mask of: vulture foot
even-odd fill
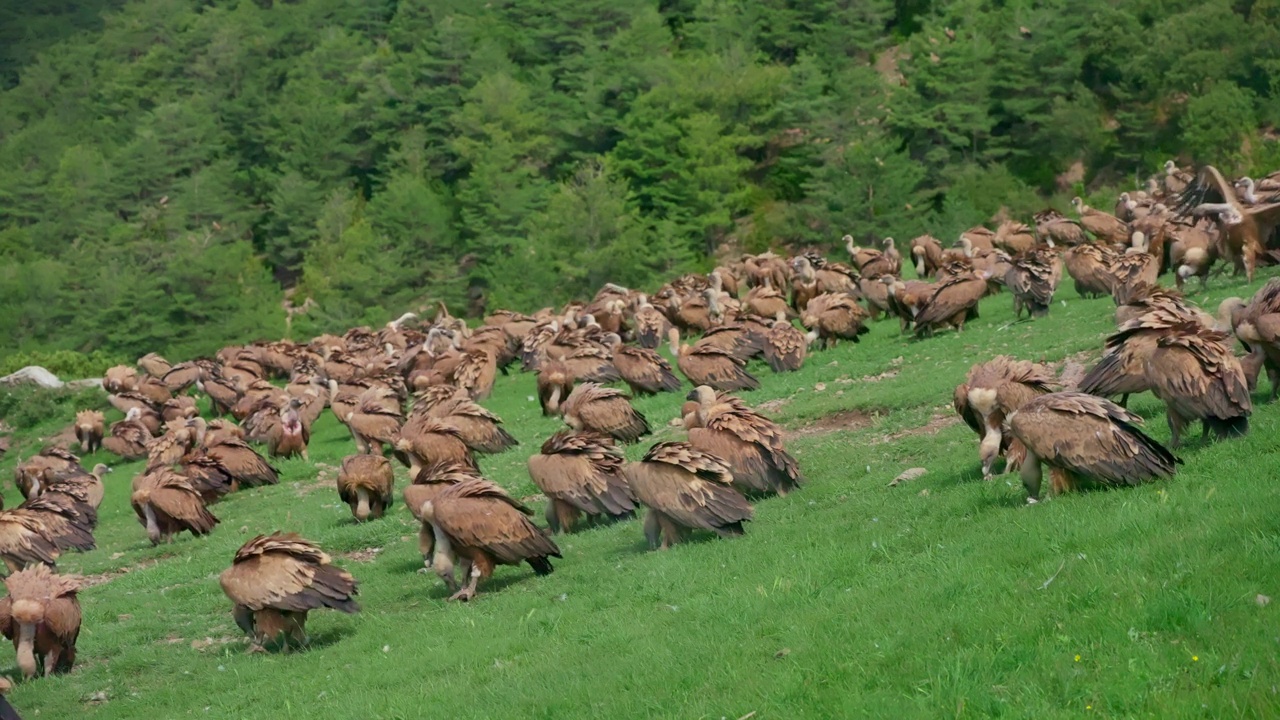
[[[451,595],[448,599],[450,601],[458,601],[467,602],[474,598],[476,593],[474,588],[468,586]]]

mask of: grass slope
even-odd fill
[[[95,552],[65,556],[60,569],[105,577],[81,595],[85,615],[77,668],[67,676],[19,684],[10,699],[29,716],[108,718],[228,718],[611,717],[736,718],[1007,716],[1273,717],[1279,714],[1276,622],[1280,604],[1260,605],[1256,595],[1279,595],[1277,407],[1260,405],[1247,439],[1183,449],[1185,464],[1174,481],[1123,491],[1081,493],[1027,508],[1016,475],[981,481],[974,434],[954,419],[949,396],[971,364],[1000,352],[1048,361],[1097,350],[1113,323],[1110,300],[1081,300],[1066,286],[1047,320],[1014,324],[1008,294],[987,299],[969,329],[919,342],[898,336],[896,322],[880,322],[861,343],[813,355],[803,372],[777,377],[759,365],[765,388],[747,398],[786,425],[810,484],[789,498],[761,501],[745,538],[690,543],[667,552],[646,552],[638,521],[559,538],[565,557],[550,577],[536,579],[528,568],[501,568],[476,603],[446,605],[440,581],[422,573],[412,521],[401,504],[384,520],[356,526],[332,487],[333,469],[354,445],[329,413],[316,426],[310,452],[322,471],[300,460],[280,462],[281,485],[232,495],[213,509],[223,522],[211,537],[151,548],[128,506],[129,482],[139,464],[118,464],[110,480]],[[249,654],[215,578],[252,533],[291,529],[317,541],[360,579],[360,615],[315,612],[311,617],[312,648],[290,655]],[[539,415],[532,376],[501,377],[490,406],[522,444],[516,451],[482,461],[487,473],[518,496],[534,495],[523,461],[560,423]],[[654,440],[679,437],[666,423],[677,411],[683,394],[638,400],[658,432],[628,453],[634,459]],[[1131,403],[1157,438],[1168,440],[1159,402],[1146,395]],[[1201,303],[1256,290],[1226,280]],[[4,472],[39,446],[33,436],[1,463]],[[929,469],[923,477],[893,488],[887,482],[911,466]],[[56,418],[36,431],[51,434],[71,418]]]

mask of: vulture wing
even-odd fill
[[[1179,461],[1162,445],[1137,428],[1142,419],[1105,399],[1081,393],[1064,392],[1044,395],[1027,403],[1010,417],[1009,426],[1014,435],[1033,453],[1051,465],[1113,485],[1135,485],[1152,478],[1172,476]]]
[[[562,557],[554,541],[528,519],[529,509],[509,496],[498,486],[484,479],[474,478],[454,485],[438,495],[434,503],[434,523],[459,546],[484,550],[503,564],[517,564],[529,557]]]
[[[329,564],[329,557],[315,545],[292,533],[276,533],[270,536],[259,536],[250,541],[237,552],[232,566],[221,574],[220,583],[225,593],[235,604],[256,611],[266,609],[299,612],[325,607],[351,613],[359,611],[359,605],[352,599],[357,593],[357,581],[346,571]]]

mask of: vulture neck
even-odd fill
[[[18,665],[24,676],[29,678],[35,676],[37,672],[37,666],[34,651],[34,643],[36,631],[36,626],[32,623],[20,623],[18,632],[16,652]]]
[[[1242,197],[1247,204],[1257,204],[1258,200],[1255,194],[1255,183],[1251,178],[1246,177],[1241,180],[1243,187]]]

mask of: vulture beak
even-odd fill
[[[105,469],[106,474],[107,473],[112,473],[114,472],[114,468],[109,466],[108,465]]]
[[[696,388],[687,394],[685,399],[688,401],[696,401],[699,399],[697,390]]]

